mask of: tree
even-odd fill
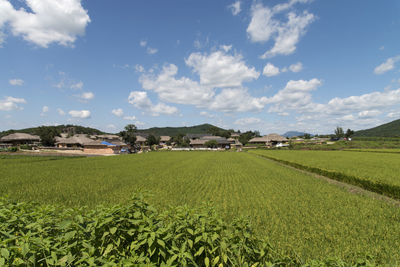
[[[244,145],[246,145],[247,144],[249,140],[258,135],[259,135],[259,132],[258,131],[252,132],[253,131],[249,131],[242,133],[239,138],[239,141]]]
[[[311,135],[307,133],[304,134],[304,139],[311,139]]]
[[[353,134],[354,136],[354,131],[350,129],[347,129],[346,134],[345,132],[345,137],[348,138],[350,138]]]
[[[340,138],[344,137],[344,132],[342,127],[337,126],[334,132],[335,132],[335,136],[336,138]]]
[[[216,140],[210,140],[206,142],[205,145],[206,147],[211,148],[217,148],[218,146],[218,144]]]
[[[121,136],[124,142],[132,147],[132,148],[135,147],[136,140],[136,136],[135,134],[137,129],[135,125],[133,124],[129,124],[124,127],[125,131],[121,131],[119,135]]]
[[[178,134],[178,135],[171,137],[171,142],[176,143],[174,144],[178,147],[188,147],[190,145],[190,141],[182,134]]]
[[[55,144],[55,137],[60,135],[60,132],[54,127],[50,127],[42,126],[38,128],[38,135],[40,136],[41,142],[43,146],[54,146]]]
[[[156,145],[160,144],[159,143],[159,141],[160,139],[156,137],[155,136],[150,134],[146,139],[146,144],[151,147],[151,146]]]

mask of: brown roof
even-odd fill
[[[147,139],[142,136],[138,135],[136,137],[136,142],[145,142],[146,140]]]
[[[94,137],[101,139],[111,139],[109,140],[116,139],[120,139],[120,136],[112,134],[105,134],[101,135],[97,135]]]
[[[160,142],[166,142],[170,141],[171,137],[169,136],[160,136]]]
[[[193,139],[191,140],[190,141],[190,145],[203,145],[208,141],[210,140],[198,139]]]
[[[273,141],[274,142],[278,142],[287,141],[287,138],[284,137],[274,133],[272,134],[266,135],[262,137],[256,137],[249,140],[249,143],[256,143],[265,142],[265,143]]]
[[[54,138],[56,139],[56,144],[78,144],[83,145],[87,143],[92,142],[93,140],[89,138],[84,134],[76,134],[76,135],[66,138],[58,137]]]
[[[4,142],[17,141],[29,140],[30,141],[40,141],[40,137],[36,135],[34,135],[23,133],[12,133],[14,134],[10,134],[1,138],[0,140]]]

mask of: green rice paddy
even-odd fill
[[[301,258],[306,260],[333,257],[351,261],[370,255],[380,262],[392,265],[400,264],[400,208],[387,202],[364,195],[350,193],[345,189],[312,176],[286,167],[250,153],[222,152],[153,152],[145,154],[110,157],[76,158],[5,156],[0,158],[0,195],[19,201],[36,201],[40,203],[70,207],[93,206],[100,204],[109,205],[128,202],[133,192],[140,190],[150,192],[149,202],[161,210],[170,206],[185,205],[196,207],[205,202],[212,202],[227,221],[240,216],[248,216],[256,230],[256,234],[268,238],[274,246],[288,253],[295,253]],[[400,155],[346,152],[316,152],[308,154],[295,151],[262,152],[286,159],[333,169],[337,168],[346,172],[394,184],[400,184],[398,179]]]

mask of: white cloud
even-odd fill
[[[400,111],[396,111],[398,112],[391,112],[387,114],[387,117],[392,118],[400,118]]]
[[[80,101],[85,103],[90,100],[94,98],[95,97],[94,93],[90,92],[84,92],[81,94],[75,96],[78,97]]]
[[[135,71],[141,73],[143,73],[145,70],[143,66],[139,64],[136,64],[135,67]]]
[[[40,115],[41,116],[45,116],[48,111],[49,113],[49,107],[48,106],[44,106],[42,107],[42,111]]]
[[[145,47],[147,45],[147,41],[143,40],[140,41],[140,46],[143,47]]]
[[[91,114],[92,113],[88,110],[71,110],[70,112],[69,110],[69,115],[74,118],[76,118],[85,119],[90,118]]]
[[[81,0],[26,0],[24,1],[31,11],[21,8],[16,10],[8,0],[0,0],[0,31],[5,25],[9,26],[10,30],[14,36],[22,36],[23,39],[45,48],[52,43],[57,43],[65,46],[72,45],[78,36],[83,36],[85,33],[85,29],[90,20],[88,13],[81,5]]]
[[[232,4],[227,7],[231,10],[231,11],[234,16],[238,15],[241,11],[241,2],[239,1],[237,1]]]
[[[161,114],[171,115],[176,114],[178,111],[177,107],[169,106],[163,103],[159,103],[155,105],[150,100],[147,95],[147,92],[143,91],[134,91],[132,92],[131,92],[128,98],[128,102],[138,109],[142,109],[151,113],[152,116],[157,116]]]
[[[162,71],[158,76],[148,75],[143,75],[140,79],[143,88],[147,90],[154,90],[162,101],[181,104],[202,105],[205,103],[209,102],[214,95],[214,93],[211,87],[202,86],[197,82],[185,77],[179,78],[175,78],[178,71],[177,65],[171,64],[163,67]]]
[[[0,111],[8,111],[20,109],[24,109],[17,104],[26,104],[26,100],[22,98],[16,98],[8,96],[9,97],[6,97],[2,100],[0,100]]]
[[[79,82],[71,84],[70,88],[76,90],[80,90],[82,89],[84,84],[83,83],[82,81]]]
[[[388,58],[385,62],[381,64],[374,69],[374,73],[378,75],[383,74],[386,72],[391,70],[394,69],[395,65],[395,63],[399,61],[400,60],[400,56],[396,56],[394,57]]]
[[[270,77],[274,76],[279,75],[280,71],[278,67],[275,66],[271,63],[267,63],[263,70],[263,75],[264,75],[268,77]]]
[[[363,110],[365,111],[360,111],[358,114],[359,117],[362,118],[370,118],[375,117],[381,114],[382,112],[378,110]]]
[[[216,116],[205,111],[201,111],[200,114],[202,116],[210,118],[214,118]]]
[[[65,114],[65,112],[60,108],[58,108],[57,111],[59,115],[64,116]]]
[[[258,78],[259,74],[254,67],[248,67],[243,60],[240,54],[231,55],[227,54],[222,51],[217,51],[208,55],[200,53],[192,53],[185,61],[188,66],[193,68],[194,72],[198,73],[200,77],[200,84],[213,87],[236,87],[241,86],[243,82],[250,81]]]
[[[243,118],[237,119],[234,123],[234,124],[244,126],[244,125],[248,125],[257,124],[261,122],[261,119],[253,117],[248,117],[250,118]]]
[[[268,100],[266,97],[256,98],[251,96],[245,88],[235,88],[233,89],[223,89],[220,94],[218,94],[208,106],[209,109],[225,112],[234,112],[261,111],[264,107]]]
[[[314,15],[305,11],[303,13],[297,14],[293,12],[289,12],[287,15],[287,23],[274,18],[277,14],[290,8],[297,3],[305,3],[310,1],[302,0],[292,0],[287,3],[274,6],[272,9],[264,6],[260,3],[254,4],[251,11],[251,20],[248,26],[247,31],[252,42],[266,42],[274,38],[274,46],[268,51],[263,54],[260,58],[268,58],[279,54],[286,55],[292,54],[296,50],[296,46],[299,41],[301,36],[305,34],[307,26],[312,23],[315,19]]]
[[[303,66],[301,62],[298,62],[289,66],[289,70],[296,73],[301,71],[303,68]]]
[[[123,119],[125,120],[129,120],[133,121],[137,119],[136,118],[135,116],[124,116]]]
[[[298,81],[291,80],[288,82],[284,89],[280,90],[280,91],[270,98],[268,98],[267,103],[274,104],[269,110],[271,112],[276,112],[278,113],[287,112],[286,110],[290,109],[299,110],[308,110],[311,108],[315,108],[315,105],[313,105],[312,100],[311,91],[315,90],[322,84],[321,80],[315,78],[310,80],[296,80]]]
[[[154,48],[148,47],[146,51],[147,51],[148,54],[152,55],[158,52],[158,49]]]
[[[10,79],[9,82],[10,85],[17,86],[22,86],[24,83],[25,82],[21,79]]]
[[[122,115],[124,114],[122,109],[120,108],[116,109],[114,109],[111,111],[113,115],[117,116],[118,117],[124,116]]]
[[[226,52],[226,53],[230,51],[232,49],[232,45],[221,45],[220,48],[222,50]]]

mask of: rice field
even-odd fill
[[[30,157],[0,157],[0,196],[6,195],[12,199],[20,201],[34,200],[40,203],[70,207],[95,206],[99,204],[110,205],[128,202],[132,193],[141,190],[151,193],[147,200],[161,210],[170,206],[185,205],[196,207],[205,202],[212,202],[227,221],[240,216],[247,216],[255,227],[256,234],[268,238],[275,247],[287,253],[295,253],[301,258],[306,260],[333,257],[351,261],[371,255],[380,262],[392,265],[400,264],[400,207],[363,195],[353,194],[342,188],[301,172],[280,165],[249,153],[223,152],[152,152],[147,154],[112,157],[78,158]],[[391,165],[398,160],[397,155],[380,154],[375,158],[387,167],[381,166],[375,171],[373,165],[368,168],[372,170],[370,176],[380,180],[379,169],[388,173],[397,169]],[[347,152],[340,152],[330,155],[333,162],[341,157],[356,158],[363,153]],[[290,157],[292,155],[273,151],[277,156]],[[385,175],[385,179],[396,180],[396,175],[392,174],[391,178]],[[352,166],[359,169],[363,164],[359,163]],[[294,154],[293,159],[306,157]],[[372,157],[375,153],[366,153]]]

